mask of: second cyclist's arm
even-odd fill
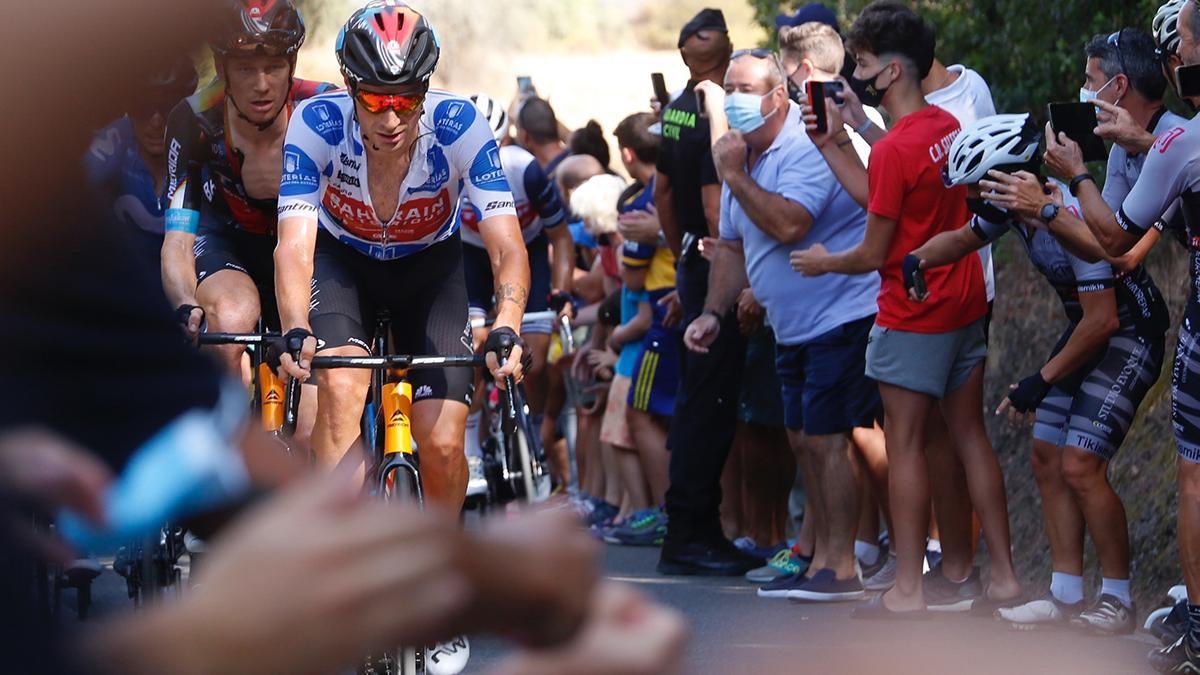
[[[1079,294],[1079,301],[1083,311],[1083,317],[1075,327],[1063,348],[1056,354],[1041,368],[1040,373],[1045,382],[1052,384],[1066,377],[1085,365],[1101,350],[1105,348],[1111,335],[1120,327],[1116,306],[1116,294],[1110,281],[1105,287],[1094,290],[1086,291],[1081,287]]]
[[[574,258],[575,248],[574,241],[569,229],[563,224],[546,229],[552,251],[551,270],[551,287],[553,291],[570,293],[572,291],[575,262]]]
[[[276,297],[284,333],[297,327],[310,331],[309,312],[311,297],[311,281],[313,274],[313,261],[318,228],[317,217],[298,215],[280,219],[278,226],[278,240],[274,254]]]
[[[165,137],[168,153],[166,193],[169,203],[164,215],[165,233],[160,262],[164,291],[171,307],[199,304],[196,299],[197,275],[195,261],[194,246],[199,228],[202,193],[199,167],[194,163],[191,149],[199,133],[195,126],[195,118],[186,99],[175,107],[169,117]]]

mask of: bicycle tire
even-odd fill
[[[535,504],[544,501],[549,495],[549,477],[546,473],[545,468],[535,461],[532,448],[525,430],[519,427],[510,436],[509,442],[514,451],[514,458],[519,468],[522,492],[522,497],[527,504]]]

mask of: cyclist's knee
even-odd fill
[[[1106,464],[1103,459],[1096,455],[1086,451],[1074,448],[1069,448],[1062,454],[1062,472],[1064,480],[1073,492],[1079,494],[1092,491],[1102,486],[1106,480],[1105,474]]]
[[[340,415],[346,411],[361,410],[370,379],[370,372],[347,369],[331,369],[317,372],[318,400],[318,410],[327,415]]]
[[[1031,456],[1032,467],[1036,475],[1048,472],[1061,472],[1061,463],[1062,449],[1059,447],[1047,442],[1035,440],[1032,447]]]
[[[221,294],[204,306],[205,314],[210,330],[221,332],[248,332],[254,330],[260,315],[260,310],[257,298],[238,293]]]

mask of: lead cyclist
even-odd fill
[[[501,387],[506,376],[522,377],[524,346],[518,334],[530,287],[529,264],[512,197],[490,126],[470,100],[428,86],[441,52],[435,30],[422,14],[398,0],[375,0],[353,13],[337,37],[336,54],[347,89],[308,99],[299,106],[286,136],[279,205],[279,240],[275,253],[277,300],[288,343],[301,346],[298,363],[285,354],[281,366],[295,378],[309,379],[312,355],[360,356],[369,353],[376,309],[391,310],[393,349],[397,353],[459,355],[473,352],[457,213],[461,190],[480,211],[479,229],[495,276],[496,324],[484,346],[489,368]],[[462,507],[468,479],[463,440],[474,375],[461,369],[413,372],[412,430],[421,453],[422,485],[429,501],[456,510]],[[340,368],[317,372],[318,410],[311,443],[319,465],[337,465],[357,440],[370,372]],[[504,347],[513,350],[503,365],[496,356]]]

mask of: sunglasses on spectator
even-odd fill
[[[410,114],[420,108],[425,98],[425,91],[408,94],[385,94],[365,91],[358,88],[354,93],[355,99],[369,112],[373,114],[382,113],[390,108],[400,115]]]
[[[1121,36],[1124,29],[1122,29],[1109,35],[1106,41],[1109,46],[1115,48],[1118,56],[1118,60],[1121,67],[1121,72],[1126,74],[1127,78],[1129,74],[1123,57],[1123,50],[1121,46]]]

